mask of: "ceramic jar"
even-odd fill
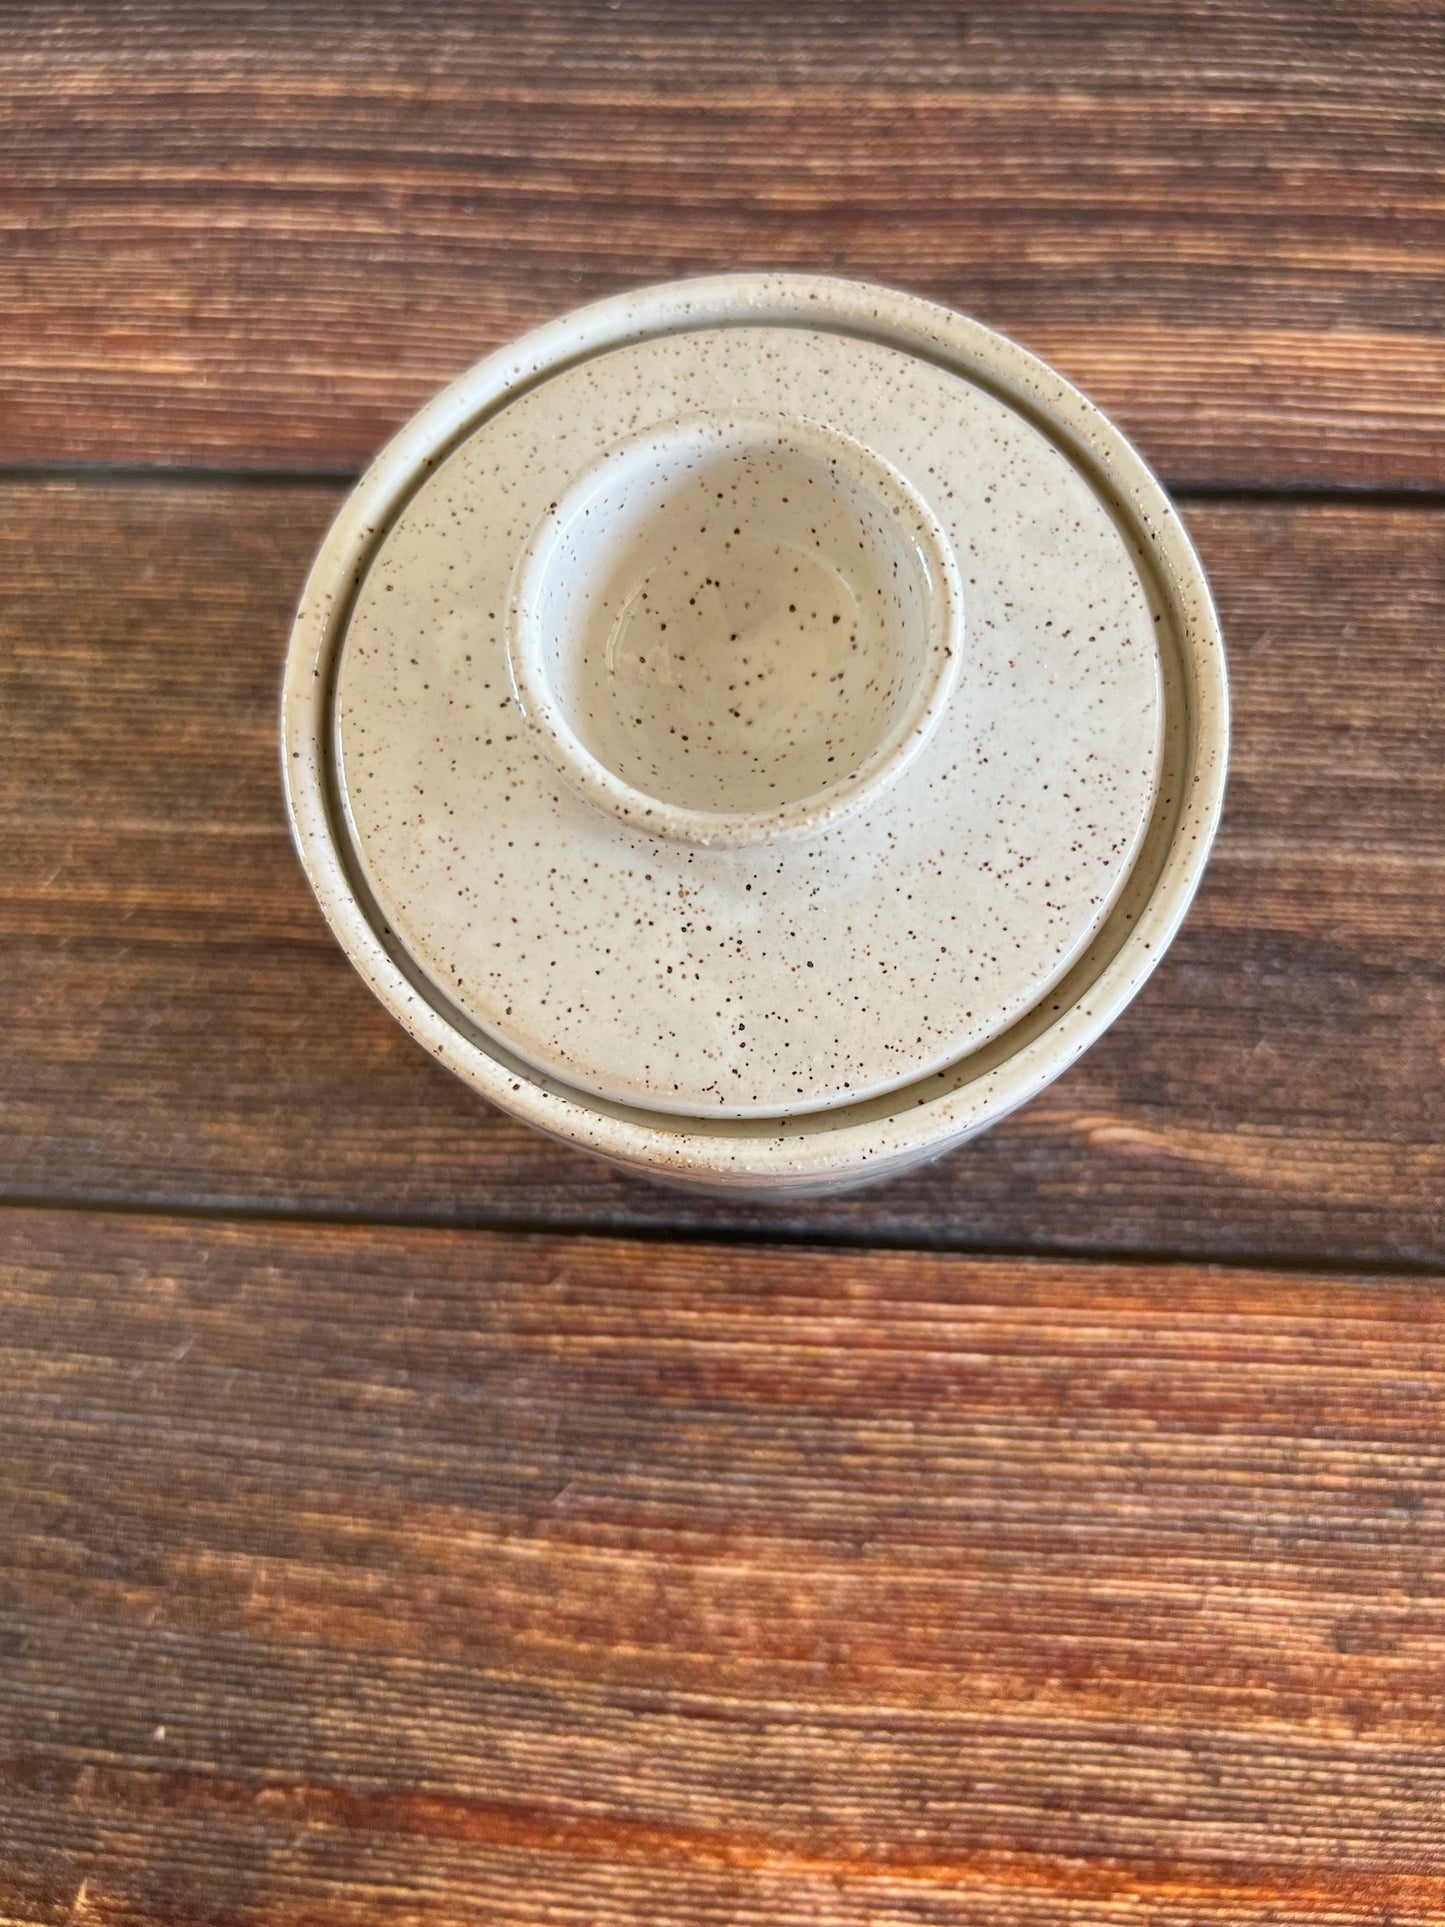
[[[975,322],[904,294],[818,277],[736,275],[645,289],[568,315],[481,363],[428,405],[379,456],[337,516],[305,586],[290,642],[283,705],[284,780],[296,842],[325,915],[362,976],[418,1041],[490,1100],[564,1141],[671,1182],[758,1194],[832,1189],[896,1173],[983,1129],[1057,1077],[1125,1007],[1166,949],[1198,883],[1222,805],[1228,704],[1220,634],[1197,557],[1160,487],[1116,428],[1044,364]]]

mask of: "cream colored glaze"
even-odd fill
[[[806,277],[738,276],[647,290],[570,315],[473,370],[401,432],[339,514],[301,599],[288,661],[284,724],[288,801],[299,846],[327,917],[366,978],[422,1044],[496,1101],[556,1135],[669,1181],[760,1193],[836,1188],[906,1168],[998,1118],[1057,1074],[1121,1009],[1159,959],[1192,895],[1219,815],[1228,737],[1223,660],[1207,590],[1183,530],[1136,454],[1084,399],[1022,350],[964,318],[885,290]],[[501,789],[481,767],[407,816],[379,765],[426,785],[427,738],[444,737],[393,647],[408,621],[380,608],[403,587],[385,559],[434,479],[453,481],[494,424],[559,389],[560,377],[645,344],[772,330],[808,344],[848,339],[944,378],[1021,429],[1016,446],[1044,450],[1045,488],[975,438],[941,474],[917,446],[889,447],[909,415],[896,404],[907,385],[844,385],[836,424],[907,475],[958,555],[968,615],[958,688],[907,769],[856,815],[770,846],[784,914],[760,904],[764,848],[688,846],[648,835],[618,857],[625,826],[578,795],[507,690],[495,698]],[[860,1102],[839,1061],[891,1005],[880,995],[865,1022],[839,1020],[838,966],[860,951],[847,893],[885,884],[872,934],[905,950],[919,935],[902,917],[897,847],[965,718],[986,737],[1008,718],[1038,756],[1066,764],[1092,727],[1138,781],[1139,709],[1110,675],[1071,694],[1067,674],[1019,692],[997,652],[1049,603],[1051,570],[1055,596],[1131,579],[1151,629],[1159,777],[1130,856],[1088,891],[1072,950],[1037,945],[1021,1005],[986,1034],[957,1032],[955,1053]],[[491,874],[473,884],[472,937],[504,947],[516,916],[514,982],[536,985],[538,941],[570,949],[572,982],[602,982],[587,922],[569,929],[557,912],[584,903],[601,866],[620,882],[611,917],[645,922],[700,865],[727,902],[743,950],[761,934],[766,975],[803,970],[797,904],[835,982],[794,1006],[813,1027],[803,1049],[759,1052],[765,1078],[811,1064],[819,1107],[736,1117],[663,1111],[656,1064],[624,1063],[641,1101],[619,1105],[582,1088],[593,990],[581,1002],[579,1031],[541,1036],[560,1074],[529,1065],[514,1041],[469,1017],[456,992],[489,988],[444,953],[470,920],[429,883],[462,851]],[[449,504],[477,543],[418,560],[411,635],[427,638],[423,685],[456,672],[481,631],[505,683],[509,580],[494,635],[453,594],[482,550],[521,556],[548,505],[610,445],[649,426],[634,409],[621,424],[613,406],[602,434],[565,407],[536,446],[558,461],[541,501],[522,501],[535,477],[512,458],[487,494]],[[994,855],[1050,820],[1047,808],[997,810],[987,784],[970,783],[970,802],[919,861],[912,896],[933,917],[990,909]],[[688,414],[818,413],[798,391],[807,369],[742,395],[729,365],[720,391],[685,394],[645,388],[653,423]],[[628,995],[642,1036],[669,990],[659,952],[657,981],[622,971],[603,999],[602,1058],[615,1051]],[[348,743],[348,679],[357,663],[386,664],[372,692],[388,741],[369,774],[364,737]],[[520,842],[495,806],[496,796],[544,798],[546,810],[513,864],[494,860]],[[1093,560],[1064,554],[1071,519],[1097,530]],[[366,888],[379,857],[378,879],[391,863],[399,921]],[[767,343],[736,341],[741,365],[767,370]],[[756,972],[733,966],[731,995],[762,996]],[[983,570],[972,516],[997,512]],[[748,1064],[725,1027],[700,1040]],[[539,864],[544,818],[563,863]],[[1012,523],[992,481],[1017,486]],[[1056,910],[1017,928],[1034,943]],[[451,696],[476,703],[488,673]],[[1029,897],[992,898],[1005,919]],[[331,788],[333,755],[343,764],[345,790]],[[1040,560],[1038,572],[1014,567],[1020,552]],[[881,408],[861,425],[855,403]],[[490,936],[475,919],[485,896]],[[351,624],[340,679],[335,659]]]
[[[676,335],[585,362],[536,387],[475,432],[420,488],[385,540],[356,597],[336,685],[338,760],[358,853],[377,900],[423,970],[478,1024],[537,1068],[614,1100],[684,1114],[775,1115],[816,1110],[899,1087],[995,1037],[1041,996],[1093,936],[1127,873],[1154,799],[1162,712],[1155,624],[1140,571],[1095,491],[1046,436],[984,391],[931,363],[846,335],[739,327]],[[664,679],[630,721],[618,714],[606,646],[649,569],[675,605],[700,591],[703,634],[727,661],[734,631],[719,629],[676,538],[684,515],[739,622],[801,549],[819,574],[839,568],[851,543],[853,584],[879,608],[866,630],[871,670],[825,718],[774,697],[710,738]],[[961,659],[932,681],[943,699],[886,784],[868,782],[868,755],[917,689],[930,656],[957,647],[953,624],[929,619],[927,576],[877,487],[808,485],[796,435],[786,462],[734,435],[708,490],[659,455],[681,406],[688,420],[792,416],[866,447],[920,499],[934,552],[960,577],[967,612]],[[852,811],[751,825],[723,818],[679,836],[678,799],[761,806],[758,785],[782,778],[808,793],[825,764],[830,726],[859,785]],[[831,646],[831,608],[783,604],[800,673]],[[517,623],[533,634],[533,693],[550,690],[550,720],[514,688]],[[768,711],[778,728],[771,760],[760,763],[735,723]],[[593,501],[605,534],[583,552],[574,531]],[[763,574],[736,574],[734,541],[763,551]],[[633,450],[600,487],[593,474],[620,438]]]
[[[820,825],[863,803],[905,767],[942,711],[957,678],[963,604],[952,552],[935,520],[899,475],[850,439],[792,415],[673,421],[604,455],[544,517],[521,564],[508,648],[521,707],[580,793],[636,828],[703,846],[760,842]]]

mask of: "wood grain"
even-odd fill
[[[460,8],[434,0],[112,5],[8,5],[0,19],[0,462],[140,461],[353,469],[437,386],[487,349],[579,300],[658,277],[755,265],[844,272],[907,286],[973,311],[1052,359],[1107,407],[1174,481],[1441,487],[1445,372],[1445,16],[1425,0],[1367,7],[1307,0],[1184,5],[835,0],[711,9],[691,0],[586,0]]]
[[[342,1927],[485,1922],[490,1927],[1438,1927],[1445,1913],[1445,931],[1445,511],[1404,495],[1445,487],[1445,15],[1425,2],[913,0],[443,4],[443,0],[14,0],[0,10],[0,595],[0,1927]],[[1077,1069],[1018,1117],[926,1174],[846,1200],[729,1208],[629,1182],[500,1118],[432,1064],[375,1005],[323,929],[288,843],[280,806],[274,715],[290,603],[348,474],[444,379],[516,331],[590,296],[661,276],[744,265],[820,268],[916,287],[1015,333],[1093,392],[1175,482],[1253,494],[1188,504],[1232,652],[1237,743],[1226,825],[1199,904],[1145,996]],[[254,480],[142,477],[146,463],[259,471]],[[69,462],[137,471],[50,483],[13,472]],[[985,1259],[868,1246],[992,1246]]]
[[[24,1921],[654,1923],[1095,1923],[1438,1922],[1445,1912],[1445,1770],[1438,1733],[1445,1660],[1445,1301],[1431,1284],[1203,1270],[136,1219],[0,1212],[2,1447],[0,1913]]]
[[[1235,680],[1236,750],[1226,826],[1203,892],[1174,950],[1140,1001],[1079,1067],[1016,1118],[928,1172],[852,1198],[760,1208],[718,1205],[628,1181],[499,1117],[429,1061],[371,999],[323,929],[289,846],[279,800],[274,708],[290,602],[339,491],[301,486],[117,484],[16,484],[0,490],[0,731],[0,1001],[0,1186],[10,1198],[122,1199],[471,1223],[747,1228],[878,1241],[1438,1263],[1445,1257],[1445,710],[1436,654],[1445,590],[1445,518],[1432,510],[1205,503],[1188,512],[1220,599]]]

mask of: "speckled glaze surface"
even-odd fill
[[[1222,800],[1227,723],[1222,649],[1199,564],[1162,493],[1118,432],[1041,363],[974,323],[903,295],[805,277],[739,276],[652,289],[578,312],[474,369],[405,429],[358,486],[318,557],[292,633],[284,716],[288,796],[298,843],[324,909],[361,971],[420,1040],[485,1093],[550,1132],[665,1179],[755,1190],[834,1187],[904,1167],[991,1122],[1063,1069],[1132,995],[1165,946],[1196,885]]]
[[[608,451],[543,518],[518,572],[507,618],[511,679],[533,738],[582,796],[636,831],[706,848],[758,844],[821,829],[876,797],[916,754],[951,698],[960,662],[963,596],[946,532],[898,473],[850,438],[795,414],[704,414],[669,422]],[[657,343],[648,355],[605,357],[557,383],[558,400],[578,381],[595,401],[612,378],[645,395],[662,364],[694,359],[715,337]],[[437,504],[420,504],[415,526],[395,531],[396,550],[416,538],[426,575],[439,515],[488,483],[486,464],[457,456]],[[562,427],[539,442],[523,406],[503,422],[493,454],[504,473],[512,450],[546,471],[573,431]]]

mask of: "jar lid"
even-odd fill
[[[282,719],[287,804],[298,848],[324,913],[358,970],[413,1036],[484,1095],[545,1131],[641,1172],[702,1188],[752,1192],[829,1190],[899,1171],[990,1124],[1060,1074],[1124,1008],[1163,955],[1197,887],[1222,807],[1228,737],[1227,684],[1219,629],[1197,556],[1160,486],[1118,430],[1057,373],[981,324],[903,293],[814,276],[741,274],[646,288],[566,315],[473,367],[401,430],[343,504],[312,568],[291,630]]]
[[[549,372],[480,421],[416,488],[375,548],[346,621],[335,685],[334,754],[345,818],[370,895],[418,968],[471,1022],[537,1071],[610,1101],[683,1116],[768,1117],[819,1111],[898,1090],[996,1039],[1049,993],[1096,936],[1130,873],[1157,796],[1163,725],[1158,596],[1111,504],[1044,426],[956,367],[821,320],[814,326],[703,325],[619,346]]]

